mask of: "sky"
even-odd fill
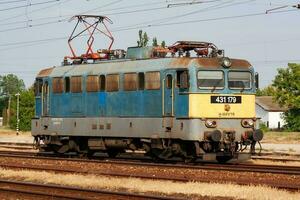
[[[164,39],[168,46],[180,40],[187,40],[212,42],[220,49],[224,49],[226,57],[247,59],[260,75],[260,87],[265,87],[272,83],[278,68],[286,67],[289,62],[300,63],[300,28],[299,24],[300,10],[291,6],[297,5],[300,1],[288,0],[163,0],[25,0],[0,0],[0,75],[12,73],[24,80],[26,87],[30,87],[33,83],[37,74],[41,69],[56,66],[60,66],[64,56],[71,54],[66,40],[72,31],[76,21],[69,20],[73,16],[79,14],[104,15],[110,18],[114,24],[107,24],[115,39],[113,49],[125,49],[130,46],[136,46],[139,29],[145,30],[150,38],[156,37],[160,43]],[[98,34],[94,44],[97,49],[107,48],[108,40]],[[73,42],[78,54],[83,53],[85,45],[80,39]]]

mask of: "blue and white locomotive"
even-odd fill
[[[158,47],[129,47],[126,52],[121,50],[110,50],[106,57],[99,59],[92,59],[92,63],[89,62],[90,54],[84,59],[74,59],[72,63],[64,62],[63,66],[44,69],[36,76],[35,89],[36,114],[32,121],[32,132],[38,149],[60,153],[73,152],[90,155],[96,152],[105,152],[112,157],[128,150],[141,150],[154,158],[165,159],[172,157],[180,157],[186,160],[200,159],[224,162],[233,158],[241,159],[248,154],[241,153],[245,145],[250,145],[253,152],[255,144],[261,140],[263,136],[262,132],[256,128],[255,107],[255,95],[258,79],[251,64],[245,60],[227,58],[222,56],[223,52],[217,49],[212,43],[200,42],[180,41],[168,48]],[[102,51],[92,56],[101,56]],[[171,56],[167,57],[168,52]]]

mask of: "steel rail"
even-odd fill
[[[292,158],[278,158],[261,156],[252,156],[251,159],[256,160],[264,160],[268,161],[283,162],[300,162],[300,159]]]
[[[180,200],[184,198],[176,197],[169,197],[154,195],[141,194],[137,194],[129,192],[120,192],[104,190],[88,189],[76,187],[56,185],[54,184],[34,183],[19,181],[12,181],[4,180],[0,179],[0,191],[17,193],[42,196],[45,197],[57,198],[72,199],[80,200],[87,199],[87,200],[92,199],[101,199],[105,198],[122,199],[127,199],[131,198],[138,199],[142,199],[171,200]]]
[[[145,175],[139,174],[134,174],[126,172],[111,172],[89,171],[77,169],[70,168],[66,169],[63,169],[55,167],[34,165],[28,166],[13,164],[2,163],[4,164],[0,164],[0,167],[7,169],[11,169],[11,168],[19,170],[21,169],[41,171],[49,171],[57,173],[68,173],[89,174],[106,176],[123,177],[128,178],[128,177],[144,179],[159,180],[177,181],[184,182],[197,181],[211,183],[212,181],[209,176],[200,178],[188,178],[184,176],[174,177],[167,177],[163,175],[144,174]],[[260,180],[254,181],[234,179],[229,181],[230,182],[241,185],[248,185],[251,183],[255,185],[265,185],[278,188],[279,189],[284,189],[292,191],[300,191],[300,184],[289,185],[281,183],[274,183],[266,180],[262,181]],[[178,165],[160,164],[154,163],[150,163],[128,162],[104,161],[100,161],[102,163],[130,165],[137,165],[137,166],[141,165],[146,166],[174,168],[178,168]],[[74,159],[54,158],[50,157],[50,160],[64,160],[73,162],[83,162],[99,163],[100,160],[91,160],[77,159],[74,161]],[[179,168],[192,169],[202,169],[206,166],[194,166],[179,165]],[[38,159],[49,160],[49,157],[31,157],[30,155],[29,159]],[[226,183],[226,181],[222,181],[218,180],[217,182]],[[18,155],[17,158],[24,158]],[[230,167],[235,167],[238,165],[234,165]],[[14,154],[13,157],[17,157]],[[217,167],[214,164],[213,167]],[[224,167],[220,169],[224,170]]]
[[[48,171],[56,173],[67,173],[89,175],[97,175],[114,177],[129,178],[134,178],[154,180],[168,181],[185,182],[193,182],[195,181],[208,183],[212,183],[212,179],[208,177],[204,178],[187,178],[183,176],[184,177],[170,177],[155,175],[154,177],[153,174],[146,175],[136,174],[117,172],[108,172],[90,171],[70,169],[64,169],[47,166],[48,167],[42,166],[22,166],[14,164],[0,164],[0,167],[4,169],[26,170],[43,171]],[[236,180],[234,181],[230,181],[230,183],[234,183],[240,185],[249,185],[250,183],[256,185],[264,185],[277,188],[279,189],[283,189],[291,191],[300,191],[300,185],[289,185],[280,183],[266,182],[262,182],[261,180],[254,182],[250,182],[247,180]],[[229,182],[223,181],[219,182],[222,183],[227,183]]]
[[[60,160],[78,162],[96,163],[113,164],[127,165],[144,166],[160,167],[173,168],[196,169],[209,170],[220,170],[240,172],[245,172],[268,173],[276,174],[295,175],[300,175],[300,167],[294,166],[269,165],[255,164],[247,164],[243,163],[233,164],[204,163],[203,162],[199,163],[184,164],[172,161],[169,163],[163,162],[159,163],[155,163],[151,161],[147,160],[117,159],[106,158],[101,160],[97,159],[70,158],[68,157],[56,157],[55,154],[44,154],[29,152],[24,152],[0,151],[0,156],[5,157],[12,157],[33,159]]]

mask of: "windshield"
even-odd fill
[[[223,71],[198,71],[197,77],[198,79],[198,87],[202,89],[220,89],[224,88],[224,75]]]
[[[250,89],[251,87],[251,73],[249,72],[234,72],[232,71],[228,73],[228,84],[230,89]]]

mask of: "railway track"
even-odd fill
[[[149,160],[144,160],[136,159],[138,160],[114,159],[87,159],[79,158],[57,157],[53,157],[56,155],[50,154],[42,154],[30,152],[12,152],[0,151],[0,156],[13,157],[35,159],[58,160],[63,160],[80,162],[95,163],[106,163],[128,165],[154,166],[170,168],[197,169],[212,170],[222,170],[242,172],[247,172],[270,173],[276,174],[295,175],[300,175],[300,167],[294,166],[267,165],[258,164],[247,164],[243,163],[235,164],[229,164],[207,163],[200,162],[189,164],[184,164],[176,162],[171,163],[159,163],[149,162]]]
[[[269,156],[252,156],[251,159],[254,160],[263,160],[268,161],[283,162],[300,162],[300,159],[296,158],[277,158]]]
[[[15,193],[33,196],[37,196],[42,197],[46,199],[66,199],[85,200],[108,199],[116,199],[123,200],[121,199],[149,200],[147,199],[154,200],[180,200],[184,198],[176,197],[168,197],[156,195],[138,194],[133,193],[129,192],[119,192],[104,190],[85,189],[83,188],[65,186],[49,184],[45,184],[33,183],[18,181],[9,181],[0,179],[0,191],[3,192]]]
[[[19,150],[32,150],[34,149],[33,144],[25,143],[14,143],[4,142],[0,142],[0,148],[8,149]]]
[[[90,163],[109,164],[129,166],[140,166],[157,167],[167,169],[197,170],[220,171],[249,172],[279,174],[298,176],[300,175],[300,167],[289,167],[266,165],[259,165],[237,164],[228,164],[224,165],[207,163],[203,163],[195,165],[172,164],[160,163],[152,163],[135,161],[117,160],[93,160],[73,158],[42,157],[35,154],[27,155],[23,152],[17,152],[17,154],[11,154],[11,152],[7,154],[3,154],[3,152],[0,152],[0,156],[19,158],[35,159],[59,161],[63,160],[64,161],[77,162],[84,163],[82,162]],[[5,163],[1,163],[0,167],[8,169],[20,169],[45,171],[51,171],[57,173],[71,173],[88,174],[108,176],[121,177],[128,177],[145,179],[158,180],[165,180],[185,182],[193,181],[208,182],[212,182],[211,178],[207,177],[201,178],[202,179],[182,176],[175,176],[173,177],[165,176],[162,174],[155,174],[155,176],[152,174],[136,174],[120,172],[102,171],[90,171],[79,169],[71,168],[65,169],[59,168],[54,165],[45,167],[46,166],[32,165],[22,165],[14,163],[9,164]],[[255,185],[265,185],[282,189],[293,191],[300,191],[300,183],[289,185],[282,183],[275,183],[271,181],[263,181],[259,180],[255,182],[251,182],[247,179],[236,179],[228,181],[240,185],[248,185],[251,183]],[[220,182],[226,182],[225,180]]]

